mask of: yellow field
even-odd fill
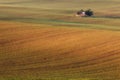
[[[41,24],[22,23],[16,22],[10,22],[0,21],[0,78],[4,80],[47,80],[45,79],[54,80],[119,80],[120,78],[120,36],[120,32],[118,31],[112,31],[102,30],[78,28],[69,28],[65,26],[63,27],[54,27],[49,25]],[[11,79],[14,78],[16,79]]]

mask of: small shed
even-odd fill
[[[78,11],[76,14],[76,16],[80,16],[81,17],[86,16],[85,11]]]

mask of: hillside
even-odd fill
[[[0,0],[0,80],[120,80],[120,14],[120,0]],[[94,12],[94,16],[90,17],[76,17],[75,15],[78,10],[83,9],[88,9],[91,8]]]
[[[44,80],[48,79],[53,80],[69,80],[73,79],[78,80],[109,80],[119,80],[120,78],[119,74],[120,70],[120,43],[119,45],[120,39],[120,32],[112,31],[104,31],[86,29],[72,28],[64,27],[60,28],[60,27],[56,28],[48,25],[30,24],[25,23],[21,23],[5,22],[1,21],[0,24],[1,25],[0,30],[1,33],[0,36],[0,78],[4,80],[11,80],[12,78],[16,80],[24,80],[35,80],[40,79]]]

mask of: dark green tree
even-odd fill
[[[93,11],[90,9],[89,9],[85,11],[86,16],[92,16],[93,15]]]

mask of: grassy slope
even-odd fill
[[[83,27],[99,29],[103,29],[116,30],[120,30],[120,21],[119,17],[117,18],[111,17],[113,16],[109,17],[105,17],[97,16],[89,18],[83,18],[75,17],[74,14],[75,12],[67,10],[66,11],[64,10],[59,10],[55,11],[57,10],[42,9],[30,8],[18,7],[14,7],[0,6],[1,7],[0,14],[1,12],[0,18],[1,20],[10,21],[14,21],[18,22],[18,21],[22,22],[39,23],[45,24],[58,25],[64,25],[76,27]]]
[[[35,23],[42,23],[47,24],[58,25],[56,24],[63,25],[81,27],[81,26],[83,27],[99,29],[119,30],[120,30],[120,15],[119,17],[120,12],[119,7],[120,9],[120,4],[119,6],[120,1],[118,0],[113,0],[99,1],[91,0],[93,1],[83,0],[79,0],[81,1],[75,0],[76,1],[70,0],[72,1],[64,0],[54,0],[50,2],[49,0],[34,0],[36,1],[30,0],[21,0],[23,1],[17,0],[14,0],[10,1],[0,1],[1,4],[0,8],[0,18],[1,20],[14,21],[30,22]],[[95,14],[95,16],[91,18],[81,18],[83,19],[74,16],[77,10],[82,9],[87,9],[90,8],[94,10]],[[107,7],[104,7],[105,6]]]
[[[1,5],[0,8],[0,47],[0,79],[6,80],[14,78],[20,80],[24,80],[28,79],[29,80],[33,78],[33,80],[43,78],[51,78],[51,80],[57,79],[64,80],[72,79],[79,80],[88,80],[92,79],[103,80],[119,80],[120,78],[119,74],[120,66],[119,62],[120,52],[120,21],[119,17],[120,10],[119,12],[120,4],[119,6],[120,0],[108,0],[104,1],[92,0],[93,1],[83,0],[78,1],[76,0],[72,0],[68,2],[68,0],[55,0],[51,2],[51,4],[49,0],[40,1],[42,0],[14,0],[8,1],[0,0]],[[81,8],[86,9],[90,7],[95,11],[95,17],[88,18],[84,18],[74,17],[74,13]],[[20,22],[30,22],[28,23],[18,23]],[[109,11],[110,13],[105,14]]]

